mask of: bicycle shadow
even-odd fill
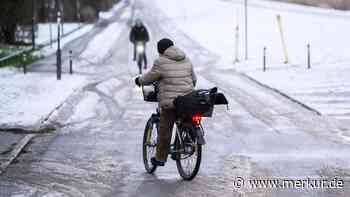
[[[225,184],[219,184],[223,181],[217,176],[199,175],[191,181],[184,181],[178,174],[175,166],[168,168],[173,170],[163,169],[157,169],[156,174],[151,174],[145,173],[139,174],[139,181],[133,183],[134,187],[129,188],[133,190],[132,195],[129,194],[128,196],[137,197],[135,196],[153,197],[160,196],[165,197],[182,196],[180,197],[191,196],[218,196],[216,195],[224,196],[228,194],[227,190],[223,189],[225,186]],[[234,193],[230,193],[231,196]]]

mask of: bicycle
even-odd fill
[[[180,112],[177,116],[175,124],[176,130],[174,139],[170,146],[169,156],[176,161],[177,170],[182,178],[189,181],[193,179],[197,174],[200,168],[202,157],[202,147],[205,143],[204,132],[201,122],[203,116],[210,117],[213,111],[213,106],[220,104],[229,104],[223,94],[217,92],[217,87],[206,91],[206,92],[211,100],[211,104],[210,109],[206,112],[199,112],[184,114]],[[146,124],[143,139],[143,160],[146,171],[151,174],[158,168],[151,163],[151,158],[155,156],[155,151],[157,144],[157,133],[159,128],[160,114],[160,110],[157,106],[156,112],[151,115]],[[153,84],[154,88],[154,91],[150,91],[147,95],[145,92],[144,86],[142,86],[142,91],[144,96],[144,100],[148,102],[157,102],[157,85]],[[217,97],[219,100],[215,101]]]

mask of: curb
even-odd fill
[[[0,164],[0,175],[5,172],[5,171],[10,164],[15,160],[22,151],[27,144],[35,137],[38,136],[35,134],[27,134],[29,135],[25,135],[15,146],[9,155],[6,162]]]
[[[297,104],[310,111],[315,113],[319,116],[322,116],[322,113],[315,109],[305,104],[298,100],[275,88],[273,88],[251,77],[244,73],[239,72],[240,75],[259,85],[263,87],[273,91],[284,97],[293,102]]]

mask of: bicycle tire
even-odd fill
[[[148,133],[153,131],[153,127],[156,126],[154,121],[153,120],[152,116],[147,122],[145,127],[143,139],[142,149],[143,155],[143,159],[145,170],[150,174],[154,173],[157,167],[150,163],[152,162],[148,159],[152,157],[147,156],[149,155],[147,147],[148,149],[149,144],[147,144],[148,139],[147,139],[149,135],[152,136],[152,133]],[[156,127],[155,127],[156,129],[158,128]],[[153,148],[155,148],[154,146]],[[155,153],[155,150],[154,151]]]
[[[176,156],[176,165],[179,173],[182,178],[187,181],[191,181],[194,177],[195,178],[199,171],[201,162],[202,152],[202,145],[196,144],[196,150],[191,157],[195,154],[197,154],[196,163],[194,168],[191,172],[187,173],[185,172],[183,164],[180,162],[184,159],[181,159],[181,153],[177,153]],[[178,134],[176,134],[175,141],[175,150],[179,150],[181,145],[179,140],[178,139]]]

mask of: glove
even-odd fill
[[[139,79],[141,77],[137,77],[136,79],[135,77],[135,84],[140,87],[141,85]]]

